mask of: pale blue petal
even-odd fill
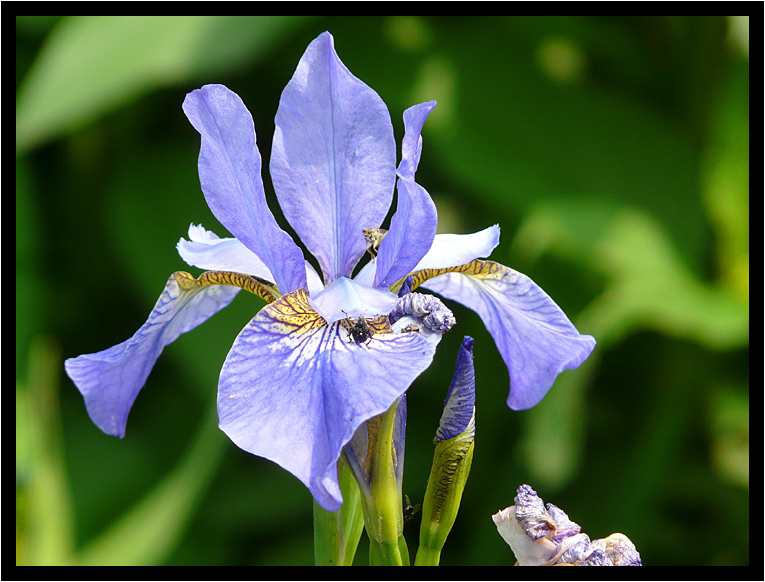
[[[375,286],[388,287],[411,272],[431,247],[437,226],[437,214],[435,205],[427,191],[413,180],[419,160],[422,147],[421,131],[426,118],[436,105],[435,100],[408,108],[404,114],[405,134],[402,144],[402,160],[398,170],[399,179],[397,183],[398,196],[397,209],[391,220],[390,228],[381,243],[376,261],[377,267],[375,278]]]
[[[494,225],[481,231],[470,234],[437,234],[430,249],[412,271],[416,271],[424,269],[438,269],[452,267],[466,264],[475,259],[489,257],[494,248],[499,244],[500,229],[498,225]]]
[[[255,276],[273,282],[274,276],[257,255],[256,255],[235,238],[220,238],[213,232],[192,224],[189,229],[189,240],[181,239],[177,245],[177,249],[182,259],[190,265],[213,271],[231,271]],[[324,289],[323,281],[310,263],[304,261],[309,294],[315,294]]]
[[[175,274],[170,277],[145,324],[128,340],[103,351],[67,359],[65,363],[66,372],[84,396],[87,409],[92,421],[105,433],[123,438],[125,432],[127,418],[132,405],[164,347],[176,339],[179,335],[192,329],[229,304],[240,289],[236,287],[221,286],[217,285],[190,289],[184,288]]]
[[[343,277],[338,279],[321,292],[310,298],[310,302],[319,314],[331,323],[339,319],[350,317],[356,318],[362,316],[369,318],[387,314],[392,310],[397,301],[397,296],[386,289],[381,289],[358,284],[355,280]]]
[[[202,141],[198,164],[201,186],[208,204],[216,218],[240,241],[260,258],[273,274],[273,280],[282,293],[306,287],[306,278],[302,252],[287,233],[279,227],[266,203],[261,176],[261,159],[256,144],[256,139],[252,117],[238,95],[221,85],[207,85],[188,94],[183,104],[183,109],[191,123],[201,135]]]
[[[362,285],[373,286],[376,269],[376,260],[374,259],[364,265],[361,269],[353,279],[357,283]]]
[[[275,190],[285,216],[310,251],[318,259],[326,284],[342,276],[349,276],[367,247],[362,229],[379,227],[391,206],[395,174],[395,145],[389,113],[383,101],[373,90],[351,74],[335,53],[332,35],[326,31],[310,44],[282,95],[277,113],[270,168]]]
[[[325,287],[320,275],[316,271],[312,265],[307,261],[305,261],[306,274],[307,280],[307,287],[309,295],[313,296],[321,292]]]
[[[547,294],[527,276],[497,264],[501,269],[490,277],[477,277],[453,272],[430,279],[422,286],[460,303],[477,312],[492,336],[508,368],[510,379],[510,392],[507,402],[511,408],[517,410],[529,408],[537,404],[547,392],[560,372],[579,367],[595,347],[595,338],[579,333],[563,312]]]
[[[400,178],[397,183],[398,197],[397,210],[391,221],[391,227],[381,243],[376,261],[377,267],[374,286],[388,287],[413,271],[431,246],[437,227],[437,215],[434,203],[426,190],[413,181]]]
[[[240,448],[273,461],[292,473],[306,485],[321,506],[330,511],[338,510],[342,501],[337,480],[337,462],[342,448],[351,438],[358,427],[368,419],[387,410],[431,362],[435,349],[416,334],[376,334],[368,344],[349,341],[348,332],[339,322],[329,325],[312,309],[304,292],[299,290],[283,297],[261,310],[240,333],[227,357],[220,376],[218,403],[220,427]]]
[[[177,245],[177,249],[182,259],[190,265],[206,270],[230,271],[257,276],[263,279],[273,282],[275,277],[261,259],[236,238],[220,238],[214,233],[205,229],[200,225],[196,226],[192,224],[189,229],[189,241],[181,238]]]

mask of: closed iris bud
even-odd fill
[[[440,552],[455,521],[472,462],[475,432],[475,378],[473,364],[473,339],[466,336],[460,349],[453,379],[449,389],[440,423],[434,440],[435,446],[434,458],[423,504],[419,547],[416,564],[423,565],[437,565],[440,558]]]

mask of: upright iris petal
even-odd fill
[[[207,85],[187,95],[182,108],[191,122],[203,138],[198,162],[200,182],[208,204],[220,222],[264,262],[274,276],[274,281],[283,294],[307,286],[302,253],[287,233],[279,227],[267,206],[261,176],[261,162],[256,142],[253,120],[249,112],[237,95],[222,85]]]
[[[411,272],[431,247],[436,232],[437,222],[436,207],[426,190],[414,181],[414,175],[418,165],[422,146],[421,130],[427,117],[436,105],[435,100],[411,107],[404,113],[405,135],[402,144],[402,159],[398,172],[398,204],[396,213],[392,217],[389,231],[381,243],[376,262],[375,285],[388,287]]]
[[[275,191],[285,216],[312,254],[318,258],[327,285],[340,276],[348,276],[366,249],[362,229],[379,227],[390,207],[395,176],[395,144],[390,116],[382,99],[370,88],[350,73],[335,52],[333,37],[326,31],[310,44],[300,61],[293,77],[283,91],[277,113],[270,168]]]

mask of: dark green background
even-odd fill
[[[195,168],[200,139],[180,110],[186,93],[206,83],[222,83],[239,94],[252,112],[266,169],[278,99],[308,43],[325,29],[334,34],[337,53],[353,73],[378,92],[390,109],[398,144],[403,134],[402,113],[410,105],[434,98],[440,103],[426,124],[418,181],[431,193],[439,210],[439,232],[469,233],[499,222],[503,237],[491,259],[522,271],[539,283],[598,346],[584,367],[563,373],[541,404],[526,412],[507,409],[508,373],[477,315],[451,303],[459,325],[442,340],[434,364],[410,389],[404,490],[415,504],[422,501],[432,453],[432,441],[462,335],[475,337],[477,432],[474,464],[456,524],[443,552],[442,565],[513,564],[514,557],[491,523],[491,514],[513,503],[516,486],[526,482],[567,513],[594,539],[619,531],[633,539],[647,565],[747,565],[748,553],[748,19],[724,17],[585,17],[169,18],[21,17],[17,19],[17,146],[16,189],[17,563],[312,564],[311,496],[298,481],[276,465],[241,451],[213,426],[217,375],[236,334],[264,303],[242,293],[230,307],[165,350],[131,412],[125,440],[105,436],[90,422],[78,391],[63,373],[63,359],[107,348],[128,338],[142,324],[172,271],[189,269],[173,248],[192,221],[227,236],[204,203]],[[412,556],[417,546],[418,516],[405,526]],[[284,228],[267,175],[263,176],[270,205]],[[362,539],[356,563],[366,563],[366,541]]]

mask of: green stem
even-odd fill
[[[440,562],[440,554],[441,552],[439,548],[432,548],[420,545],[417,551],[414,566],[438,566]]]
[[[343,499],[343,503],[340,510],[333,512],[326,511],[314,500],[313,504],[314,530],[314,556],[316,565],[352,565],[364,522],[362,516],[360,491],[351,470],[342,456],[338,464],[338,475]]]

